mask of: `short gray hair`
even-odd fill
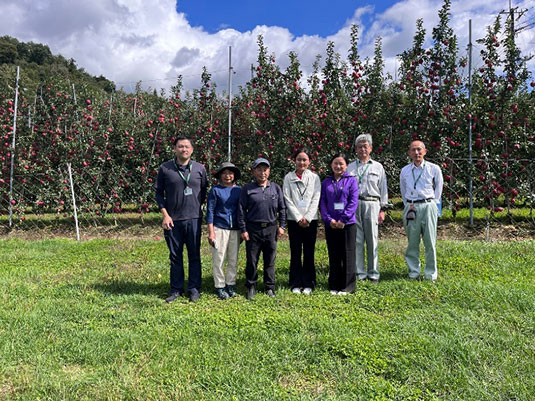
[[[367,142],[371,147],[372,145],[372,136],[369,134],[360,134],[355,140],[354,146],[355,144],[355,147],[358,143],[363,142]]]

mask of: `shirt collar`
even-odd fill
[[[291,180],[294,181],[300,181],[305,178],[308,174],[309,172],[307,168],[302,174],[301,177],[302,177],[300,180],[296,173],[294,169],[294,171],[292,171],[292,175],[290,177]]]
[[[262,187],[262,185],[258,184],[258,183],[255,179],[254,182],[253,180],[254,184],[256,184],[257,187]],[[270,187],[270,183],[269,179],[266,183],[266,187],[265,185],[266,189],[268,187]]]

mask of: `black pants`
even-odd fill
[[[329,261],[329,277],[328,282],[330,290],[350,292],[354,292],[355,288],[356,272],[356,224],[350,224],[341,229],[334,229],[326,225],[325,230]]]
[[[288,220],[287,223],[291,255],[289,277],[289,286],[292,288],[314,288],[316,283],[316,275],[314,259],[315,247],[317,232],[317,220],[312,221],[307,228],[302,227],[295,221]]]
[[[259,261],[260,253],[263,254],[263,265],[264,288],[266,291],[270,289],[275,290],[275,262],[277,242],[277,225],[275,224],[265,227],[261,227],[261,225],[256,223],[247,223],[246,228],[249,235],[249,239],[246,243],[246,267],[245,271],[246,279],[246,287],[249,288],[256,285],[258,278],[257,266]]]

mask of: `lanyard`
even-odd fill
[[[176,167],[180,176],[185,182],[187,188],[189,185],[189,181],[191,177],[191,167],[192,165],[191,160],[188,165],[189,172],[187,177],[184,176],[179,167],[176,161],[176,158],[172,159],[174,160],[175,167]]]
[[[414,171],[415,166],[411,171],[414,183],[414,188],[416,191],[416,185],[417,183],[420,179],[425,169],[425,160],[422,165],[422,170],[418,176],[419,177],[415,178]]]
[[[300,196],[301,200],[303,200],[309,184],[309,180],[307,180],[306,184],[301,180],[297,181],[296,182],[296,186]],[[301,191],[299,184],[299,182],[303,183],[305,186],[303,191]]]
[[[357,174],[358,182],[360,184],[362,178],[367,171],[371,163],[369,162],[366,163],[366,168],[364,169],[363,170],[361,174]]]
[[[333,176],[331,186],[332,184],[334,194],[335,196],[335,200],[340,200],[341,197],[343,193],[343,184],[340,188],[339,185],[339,184]],[[340,180],[341,181],[344,177],[341,177]],[[336,182],[336,186],[335,184]]]

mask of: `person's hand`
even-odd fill
[[[337,229],[338,227],[338,222],[336,220],[332,219],[330,222],[330,227],[334,229]]]
[[[213,247],[215,247],[215,234],[211,233],[208,236],[208,240],[209,244]]]
[[[162,226],[164,230],[171,230],[174,226],[174,224],[172,218],[169,216],[165,216],[163,219]]]
[[[338,223],[338,227],[336,228],[340,229],[344,229],[345,225],[343,222],[339,221]]]
[[[278,229],[277,238],[279,240],[281,239],[284,234],[284,228],[279,227]]]
[[[243,232],[241,235],[242,240],[247,241],[249,240],[249,236],[248,232]]]
[[[378,217],[378,223],[381,224],[384,222],[385,218],[385,214],[384,210],[381,210]]]
[[[304,218],[300,219],[298,223],[300,227],[301,227],[305,228],[309,226],[309,222],[303,217]]]

